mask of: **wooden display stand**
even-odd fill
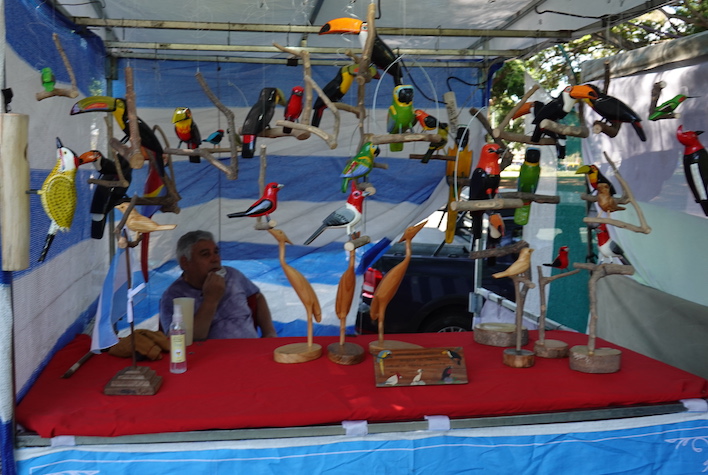
[[[508,348],[503,351],[503,361],[505,365],[516,368],[525,368],[532,367],[535,362],[535,356],[533,351],[522,349],[524,344],[522,335],[523,331],[522,325],[524,304],[526,295],[529,289],[535,287],[528,277],[529,271],[527,270],[521,274],[510,276],[514,283],[516,298],[515,340],[515,348]]]
[[[104,394],[109,395],[155,395],[161,386],[163,378],[155,373],[151,368],[145,367],[131,366],[120,371],[108,382],[104,388]]]
[[[547,308],[545,294],[545,286],[549,283],[557,279],[575,274],[581,270],[577,269],[548,277],[543,276],[542,270],[542,266],[537,266],[537,270],[539,278],[540,308],[539,325],[539,338],[534,345],[534,354],[539,357],[552,359],[557,358],[564,358],[568,357],[569,346],[563,341],[545,338],[545,332],[546,312]]]
[[[474,331],[474,341],[480,344],[498,347],[511,347],[515,345],[516,339],[516,325],[509,323],[482,323],[475,326]],[[521,334],[522,342],[522,346],[528,343],[528,329],[522,328]]]
[[[282,346],[274,350],[274,361],[281,363],[301,363],[317,359],[322,355],[322,346],[316,343],[308,344],[310,343],[301,342],[303,343],[295,343]]]
[[[340,338],[338,343],[333,343],[327,346],[328,358],[335,363],[345,365],[352,365],[360,363],[364,360],[365,356],[364,349],[359,345],[345,341],[346,325],[346,319],[353,301],[356,280],[354,268],[355,260],[355,251],[358,242],[364,243],[369,241],[369,238],[346,242],[345,249],[349,251],[349,262],[347,268],[341,277],[339,282],[335,304],[335,311],[340,321]]]

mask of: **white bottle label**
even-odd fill
[[[185,334],[179,335],[171,335],[170,339],[171,347],[171,363],[181,363],[186,361],[186,347]]]

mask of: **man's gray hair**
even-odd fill
[[[176,255],[178,264],[184,256],[188,261],[191,260],[192,250],[192,246],[199,241],[205,240],[214,241],[214,237],[212,233],[204,230],[198,230],[192,231],[186,233],[179,238],[176,248]]]

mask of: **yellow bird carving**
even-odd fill
[[[525,272],[530,268],[531,262],[531,253],[535,250],[528,248],[524,248],[519,252],[519,256],[516,261],[509,266],[505,271],[499,272],[492,275],[493,278],[510,277],[519,275]]]
[[[41,253],[38,262],[44,261],[53,240],[58,231],[68,231],[72,224],[77,202],[77,193],[75,181],[75,177],[78,166],[94,160],[81,159],[70,149],[62,145],[61,141],[57,136],[57,161],[54,167],[46,178],[41,188],[35,192],[40,195],[41,202],[45,212],[51,220],[50,227]]]
[[[160,224],[141,214],[134,208],[133,208],[129,214],[126,223],[126,227],[130,230],[139,233],[144,234],[156,231],[164,231],[176,229],[177,224]],[[129,207],[129,203],[123,202],[114,207],[124,213],[125,213]]]

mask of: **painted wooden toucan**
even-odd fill
[[[144,197],[152,198],[164,195],[166,191],[162,177],[165,177],[165,167],[167,158],[164,154],[163,148],[151,127],[138,117],[138,130],[141,142],[141,151],[146,160],[151,164],[144,186],[143,193]],[[121,141],[125,143],[129,140],[130,126],[125,99],[106,96],[90,96],[75,103],[70,111],[71,115],[90,112],[111,112],[118,125],[125,135]],[[146,234],[141,242],[141,263],[143,276],[146,282],[148,281],[149,234]],[[150,217],[159,209],[159,205],[146,205],[142,207],[142,215]]]
[[[327,83],[322,89],[326,97],[332,102],[339,102],[346,94],[349,90],[354,80],[355,75],[358,73],[358,64],[350,64],[340,68],[334,78]],[[315,127],[319,127],[323,113],[327,107],[323,99],[318,96],[313,105],[313,114],[311,124]],[[378,78],[375,68],[371,68],[372,77]]]
[[[704,131],[684,131],[682,125],[677,128],[677,138],[681,144],[685,145],[683,160],[684,171],[687,182],[693,194],[695,201],[700,204],[706,216],[708,216],[708,153],[697,137]]]
[[[402,79],[402,64],[399,58],[383,40],[376,34],[372,48],[371,61],[379,68],[390,74],[396,86],[403,84]],[[319,32],[320,35],[327,34],[357,34],[359,39],[362,50],[364,48],[368,34],[368,24],[358,19],[345,17],[331,20],[323,25]]]
[[[595,85],[589,84],[584,86],[594,89],[595,95],[585,98],[586,102],[591,106],[593,110],[603,117],[606,121],[616,127],[619,123],[630,123],[642,142],[647,140],[639,115],[635,112],[626,104],[620,100],[604,93]]]
[[[540,177],[540,149],[533,147],[528,147],[525,155],[525,159],[521,167],[517,183],[517,190],[520,192],[535,193]],[[523,206],[515,210],[514,215],[514,222],[522,226],[528,224],[531,202],[526,200]]]
[[[178,149],[183,142],[188,149],[197,149],[202,142],[200,133],[197,125],[192,116],[191,110],[187,107],[179,107],[174,110],[172,121],[175,127],[175,132],[180,141],[177,146]],[[195,163],[200,163],[200,157],[196,156],[190,156],[188,161]]]
[[[415,113],[413,107],[413,101],[414,91],[412,86],[408,85],[399,85],[394,88],[392,98],[392,103],[388,110],[387,121],[387,130],[389,134],[402,134],[412,129],[415,123],[416,119]],[[403,151],[403,143],[389,143],[390,151]]]
[[[249,111],[245,119],[241,132],[243,144],[241,153],[243,158],[251,158],[255,155],[256,143],[256,136],[264,131],[268,126],[274,114],[276,105],[279,104],[284,106],[286,103],[283,93],[280,89],[272,87],[266,87],[261,90],[258,100]]]
[[[343,179],[341,190],[344,194],[348,189],[350,180],[367,176],[373,167],[375,157],[379,155],[379,146],[366,141],[356,156],[347,162],[342,173],[339,177]]]
[[[612,183],[604,176],[596,165],[591,164],[589,165],[584,165],[578,168],[575,173],[578,174],[586,174],[587,178],[588,191],[597,191],[597,183],[605,183],[609,184],[610,188],[610,194],[615,196],[616,191]]]
[[[555,141],[556,153],[558,159],[564,159],[566,155],[566,136],[563,134],[559,134],[549,130],[544,129],[542,133]],[[536,113],[541,111],[545,105],[542,101],[531,101],[524,103],[521,107],[512,117],[512,119],[518,118],[530,113],[535,117]]]
[[[578,86],[568,86],[556,97],[539,109],[538,111],[534,105],[534,116],[533,123],[535,127],[531,137],[531,143],[538,143],[544,134],[554,139],[563,141],[565,137],[543,129],[540,125],[543,120],[547,119],[555,122],[565,117],[579,100],[593,97],[597,97],[595,90],[588,86],[584,85]],[[565,148],[563,142],[557,152],[559,158],[565,158]]]
[[[126,199],[127,187],[110,187],[96,184],[95,187],[90,209],[91,219],[91,237],[95,239],[101,239],[104,233],[106,218],[108,213],[117,205]],[[103,156],[101,152],[97,150],[92,150],[82,154],[79,158],[85,162],[93,162],[96,169],[99,173],[99,179],[107,181],[117,181],[119,177],[115,162]],[[121,171],[125,180],[130,184],[132,177],[132,169],[129,162],[121,155],[117,154],[117,158],[121,167]]]
[[[422,163],[428,163],[434,152],[447,145],[449,132],[447,123],[439,121],[438,119],[420,109],[416,109],[414,113],[417,120],[425,131],[435,131],[441,137],[441,141],[437,142],[431,142],[426,152],[421,160]]]
[[[301,114],[303,109],[303,100],[304,88],[301,86],[294,86],[291,91],[291,94],[285,106],[284,120],[293,122],[297,121]],[[283,127],[283,133],[292,133],[292,128],[288,127]]]

